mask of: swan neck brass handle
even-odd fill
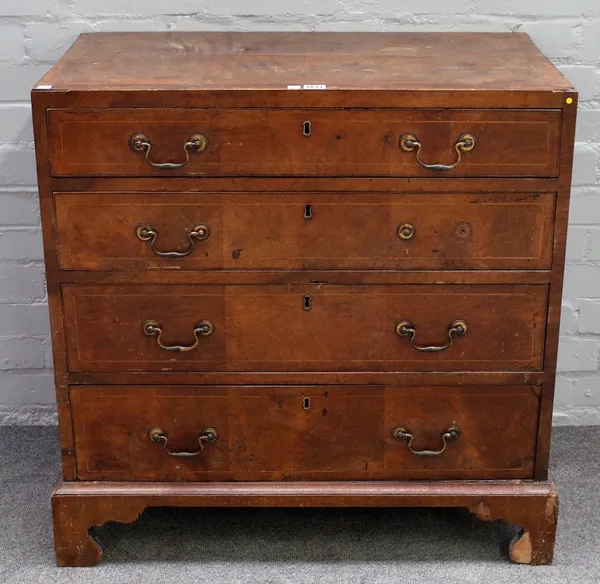
[[[199,450],[191,452],[183,451],[173,451],[168,448],[168,436],[160,427],[153,427],[148,434],[148,438],[155,443],[162,443],[164,452],[169,456],[181,458],[186,458],[198,456],[204,449],[204,442],[209,443],[215,443],[219,437],[216,429],[211,427],[203,429],[198,436],[198,440]]]
[[[412,443],[414,438],[412,433],[404,426],[397,426],[392,431],[393,438],[398,441],[406,440],[408,450],[413,454],[417,456],[439,456],[445,452],[448,442],[455,441],[461,436],[462,432],[461,428],[455,424],[451,424],[444,429],[441,435],[442,447],[438,450],[414,450],[412,447]]]
[[[403,134],[400,139],[400,147],[402,151],[409,152],[416,151],[416,162],[422,167],[429,170],[440,171],[448,171],[457,167],[461,163],[463,152],[468,152],[474,149],[476,143],[475,138],[472,134],[462,134],[458,139],[454,146],[457,156],[456,160],[452,165],[434,164],[427,164],[422,161],[421,156],[422,145],[418,138],[412,134]]]
[[[417,350],[423,352],[440,352],[449,348],[453,343],[453,336],[464,336],[467,332],[467,323],[463,320],[456,320],[451,323],[448,329],[448,341],[445,345],[437,346],[420,346],[415,343],[416,329],[414,325],[409,320],[401,320],[396,324],[395,331],[400,336],[408,336],[410,340],[410,344]]]
[[[187,250],[183,252],[173,251],[162,252],[156,249],[155,244],[158,232],[154,227],[148,224],[144,224],[137,227],[136,231],[136,235],[139,240],[145,242],[149,242],[153,253],[159,257],[172,259],[185,257],[191,254],[195,250],[195,241],[205,241],[210,235],[210,230],[207,224],[198,224],[187,234],[189,242],[189,246]]]
[[[193,134],[184,145],[185,161],[181,163],[173,163],[169,162],[163,163],[156,163],[150,159],[152,144],[149,138],[145,134],[139,133],[131,136],[129,140],[129,146],[134,152],[141,153],[145,152],[146,161],[154,168],[159,169],[175,169],[184,167],[190,162],[190,152],[198,153],[204,151],[208,145],[208,138],[202,134]]]
[[[186,346],[172,345],[165,345],[162,341],[162,329],[160,324],[153,320],[146,320],[142,325],[143,333],[147,336],[156,336],[157,338],[156,342],[161,349],[172,352],[186,352],[191,351],[197,348],[200,342],[200,337],[212,335],[214,331],[214,326],[209,320],[203,320],[199,322],[193,331],[195,337],[195,341],[193,345]]]

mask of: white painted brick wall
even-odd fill
[[[68,3],[61,0],[2,0],[0,3],[0,17],[18,17],[31,16],[37,18],[46,18],[54,16],[64,15],[65,16],[69,14],[68,7]]]
[[[558,368],[564,372],[572,372],[595,371],[598,367],[598,356],[599,346],[596,340],[587,339],[569,338],[562,341],[558,362]]]
[[[537,20],[539,21],[527,22],[520,28],[520,32],[524,32],[528,34],[536,44],[541,51],[549,58],[560,59],[574,58],[577,54],[577,30],[571,22]]]
[[[519,15],[521,16],[542,17],[546,16],[555,17],[576,17],[597,15],[600,11],[600,7],[595,0],[571,0],[567,1],[563,0],[476,0],[475,5],[475,9],[479,12],[488,13],[503,16]]]
[[[0,339],[0,370],[20,370],[43,369],[46,364],[46,353],[43,340],[32,338],[12,338],[6,339]]]
[[[2,39],[2,50],[0,54],[0,61],[17,62],[21,62],[25,56],[24,31],[24,27],[7,24],[5,25],[0,25],[0,39]]]
[[[29,89],[53,64],[81,32],[100,31],[218,30],[447,31],[527,31],[543,52],[555,62],[581,92],[580,101],[564,301],[561,329],[555,420],[560,423],[600,423],[600,0],[317,0],[0,0],[0,420],[20,421],[22,412],[29,421],[48,421],[47,409],[54,402],[46,295],[44,281],[29,101]]]
[[[11,303],[29,303],[44,299],[46,295],[44,284],[44,277],[43,268],[41,262],[31,265],[27,263],[21,264],[10,262],[3,262],[0,272],[0,303],[4,302]]]
[[[16,228],[11,231],[6,230],[0,233],[0,261],[16,261],[22,263],[26,263],[38,260],[43,260],[43,249],[41,232],[38,228],[32,229],[24,229]]]
[[[580,303],[578,326],[578,331],[581,333],[585,333],[600,334],[600,301],[591,301],[585,300]]]
[[[17,144],[21,142],[33,142],[33,133],[31,125],[31,110],[29,105],[22,104],[0,103],[0,144],[8,146]]]

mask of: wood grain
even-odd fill
[[[524,268],[547,269],[551,268],[554,194],[397,194],[374,193],[364,194],[278,193],[273,195],[210,193],[200,195],[192,193],[130,193],[57,193],[54,198],[57,228],[61,235],[58,244],[60,269],[128,270],[291,269],[443,269]],[[139,225],[149,225],[158,233],[156,247],[158,251],[188,252],[191,247],[187,234],[201,222],[210,227],[209,239],[195,244],[193,252],[182,258],[159,257],[146,242],[140,241],[135,232]],[[399,228],[406,224],[413,226],[414,234],[407,240],[399,236]]]
[[[523,528],[521,535],[507,546],[510,558],[521,563],[546,564],[552,562],[558,509],[558,498],[553,482],[509,481],[369,482],[319,482],[242,483],[153,483],[77,482],[59,484],[52,497],[57,561],[62,566],[91,566],[100,560],[103,548],[87,534],[90,527],[102,525],[109,521],[132,522],[148,507],[164,506],[179,507],[443,507],[465,507],[484,521],[504,519]]]
[[[542,399],[538,437],[538,455],[536,461],[536,479],[547,480],[549,462],[553,407],[559,339],[560,320],[566,251],[569,206],[571,187],[578,96],[573,96],[569,107],[565,109],[561,143],[559,190],[557,201],[555,226],[552,277],[549,294],[548,324],[546,333],[545,382],[545,389]]]
[[[63,482],[52,499],[58,564],[89,565],[99,561],[101,550],[88,536],[88,528],[110,520],[132,521],[148,506],[465,506],[483,520],[507,519],[525,529],[508,553],[514,562],[547,563],[552,559],[558,505],[556,492],[547,477],[577,93],[524,34],[271,33],[110,33],[82,36],[53,69],[32,92],[37,161],[63,467]],[[220,425],[223,437],[206,448],[207,457],[176,463],[146,437],[148,424],[163,424],[173,448],[192,449],[205,415]],[[185,251],[192,223],[208,222],[212,234],[185,259],[165,261],[135,237],[135,227],[149,221],[157,231],[156,250]],[[132,133],[146,132],[152,144],[151,161],[183,162],[190,133],[205,132],[209,146],[178,170],[155,169],[127,144]],[[143,318],[159,320],[165,343],[190,344],[199,318],[213,319],[216,334],[201,338],[197,352],[169,353],[140,331]],[[440,449],[442,428],[454,421],[465,431],[440,457],[418,457],[390,436],[390,427],[403,423],[414,433],[414,448]],[[413,321],[418,345],[440,345],[448,341],[447,327],[456,317],[467,320],[468,332],[443,353],[421,353],[392,330],[400,318]],[[459,135],[473,132],[477,144],[453,170],[427,170],[398,145],[404,132],[418,136],[423,163],[453,164]],[[396,229],[406,221],[416,229],[411,239],[400,241]],[[325,83],[324,90],[287,90],[287,85]],[[311,136],[303,136],[303,122],[311,121]]]
[[[561,111],[505,110],[355,110],[203,109],[114,109],[95,110],[48,110],[48,124],[51,171],[54,176],[242,176],[246,175],[351,176],[416,176],[435,177],[458,176],[508,176],[555,177],[558,169],[558,141]],[[404,152],[399,148],[400,136],[413,133],[423,145],[423,155],[428,163],[451,165],[457,160],[455,145],[463,134],[472,134],[476,139],[475,149],[462,154],[462,161],[453,170],[439,171],[425,169],[417,163],[416,152]],[[136,152],[130,147],[130,136],[143,133],[152,144],[150,161],[158,163],[182,163],[186,160],[184,146],[195,133],[205,135],[209,144],[203,152],[189,154],[189,164],[175,169],[157,169],[149,164],[144,154]],[[303,125],[307,120],[313,125],[310,137],[303,134]]]
[[[131,386],[127,387],[88,387],[71,389],[77,456],[78,478],[85,480],[159,480],[163,481],[266,480],[339,480],[468,479],[531,478],[539,395],[535,388],[511,387],[371,387],[367,386],[277,387],[222,387],[208,388]],[[185,459],[168,456],[160,445],[151,441],[147,435],[153,427],[160,427],[168,436],[168,448],[178,451],[198,451],[198,436],[205,427],[216,427],[220,439],[214,444],[205,444],[200,456]],[[418,456],[410,452],[405,441],[394,440],[392,430],[399,425],[406,426],[414,436],[412,449],[440,450],[442,432],[451,424],[458,424],[463,434],[439,456]]]
[[[481,33],[248,33],[213,32],[192,33],[147,33],[99,33],[81,35],[76,43],[39,84],[53,85],[54,90],[72,90],[91,93],[100,90],[120,92],[137,91],[199,91],[224,90],[233,95],[244,90],[285,90],[288,85],[323,83],[332,90],[381,92],[386,90],[407,91],[476,89],[479,93],[494,90],[563,91],[572,87],[540,52],[526,34],[502,33],[489,34]]]
[[[342,286],[313,284],[276,286],[63,286],[63,295],[69,371],[312,371],[455,371],[540,370],[542,366],[547,298],[547,286]],[[459,318],[467,321],[468,329],[465,337],[454,337],[451,348],[440,352],[422,352],[411,346],[408,337],[400,337],[394,328],[400,320],[408,320],[416,326],[416,344],[442,346],[447,343],[450,324]],[[214,334],[200,338],[197,349],[187,352],[170,352],[159,347],[156,338],[143,334],[142,325],[147,319],[158,322],[164,332],[163,344],[188,346],[194,343],[193,330],[200,321],[209,320],[214,326]]]

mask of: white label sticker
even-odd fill
[[[298,90],[302,89],[307,90],[323,90],[327,88],[328,87],[324,84],[307,84],[303,85],[288,85],[287,88],[289,90]]]
[[[47,90],[52,89],[53,86],[51,85],[40,85],[35,89],[42,90]]]

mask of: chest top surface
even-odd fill
[[[329,89],[406,91],[437,90],[567,91],[573,88],[555,67],[540,53],[527,35],[514,33],[170,33],[99,33],[82,35],[65,55],[40,83],[64,91],[192,90],[282,90],[290,85],[323,84]]]

